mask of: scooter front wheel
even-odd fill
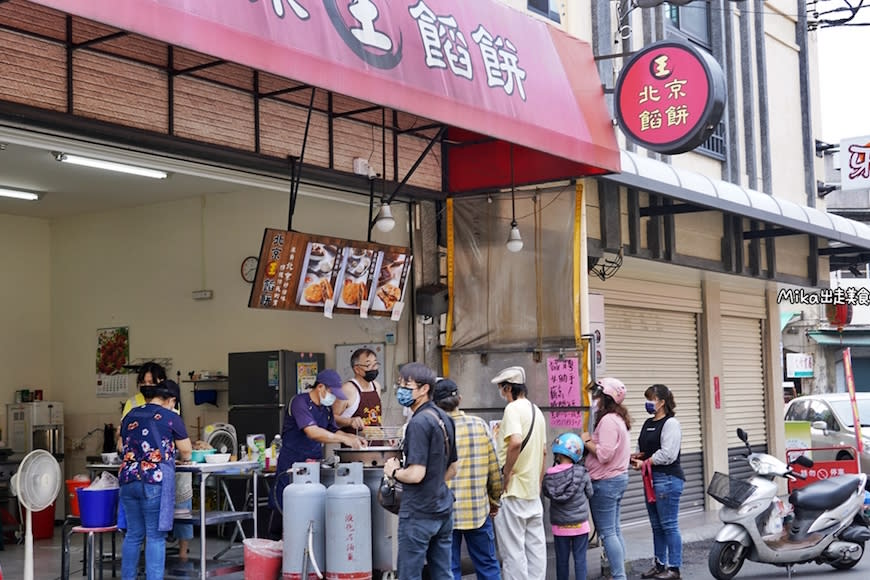
[[[711,574],[718,580],[731,580],[739,572],[746,558],[746,548],[738,541],[717,542],[713,542],[708,559],[708,567]]]

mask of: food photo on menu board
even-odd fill
[[[338,297],[335,307],[355,310],[360,310],[364,302],[369,299],[372,277],[378,253],[371,249],[352,246],[346,246],[343,250],[343,262],[338,276],[338,280],[336,285]]]
[[[311,241],[307,245],[303,260],[302,273],[295,303],[300,306],[323,307],[327,300],[334,299],[336,275],[342,265],[342,254],[338,245]]]
[[[373,311],[392,312],[396,304],[403,301],[403,297],[410,265],[411,256],[407,253],[388,250],[381,253],[378,272],[375,284],[376,289],[374,298],[371,307]]]
[[[340,313],[400,317],[402,309],[394,306],[403,301],[405,288],[410,269],[411,255],[407,248],[266,228],[264,233],[258,264],[248,303],[250,308],[331,312],[333,307]]]

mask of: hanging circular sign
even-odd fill
[[[618,124],[628,138],[647,149],[666,154],[674,154],[687,152],[702,144],[716,128],[724,111],[726,96],[726,80],[721,67],[710,54],[686,43],[669,40],[653,44],[636,53],[626,64],[617,79],[615,91],[615,106]]]

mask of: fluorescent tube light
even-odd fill
[[[168,172],[114,162],[68,154],[59,152],[51,152],[52,156],[58,161],[82,166],[124,173],[157,179],[166,179],[168,176]]]
[[[39,200],[39,195],[35,193],[17,190],[4,188],[0,188],[0,196],[24,200],[33,201]]]

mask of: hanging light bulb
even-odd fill
[[[392,215],[391,208],[389,203],[382,202],[375,221],[375,226],[382,232],[388,232],[393,230],[395,226],[395,220]]]
[[[519,229],[515,220],[511,221],[511,228],[508,239],[506,243],[507,250],[514,253],[521,251],[524,245]]]
[[[523,242],[517,224],[515,214],[515,197],[514,176],[513,153],[513,144],[510,144],[510,168],[511,190],[511,203],[512,215],[511,228],[508,239],[506,243],[507,250],[514,253],[521,251],[523,247]]]

